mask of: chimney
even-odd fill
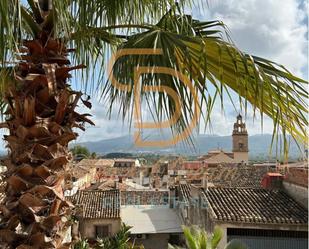
[[[118,189],[119,186],[117,185],[119,185],[117,180],[115,180],[114,183],[114,189]]]
[[[268,172],[263,178],[261,182],[262,187],[268,189],[278,189],[282,188],[283,176],[282,174],[278,173],[276,173]]]
[[[202,188],[207,189],[208,181],[208,174],[206,173],[203,174],[202,183]]]
[[[139,184],[143,186],[144,180],[144,174],[141,170],[139,176],[140,180]]]

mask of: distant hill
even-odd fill
[[[226,151],[232,151],[232,136],[203,135],[200,135],[195,138],[195,147],[182,144],[178,144],[173,147],[161,148],[135,147],[133,136],[129,135],[125,136],[97,141],[80,143],[80,145],[86,146],[89,150],[101,155],[109,153],[121,152],[122,153],[146,153],[169,154],[199,155],[205,154],[212,149],[221,148]],[[249,154],[251,159],[258,158],[266,159],[268,156],[272,136],[268,134],[258,135],[249,136]],[[302,155],[295,142],[291,142],[290,146],[289,155],[290,158],[298,158]],[[157,140],[160,138],[152,136],[151,140]],[[274,146],[272,154],[275,155],[276,146]]]

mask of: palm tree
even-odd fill
[[[131,227],[124,224],[122,224],[120,229],[114,236],[110,237],[102,238],[98,238],[95,244],[92,248],[99,249],[144,249],[144,247],[142,246],[136,246],[130,242],[130,231]],[[76,242],[74,246],[74,249],[86,249],[90,248],[90,246],[87,241],[88,240],[81,240],[77,242]]]
[[[287,132],[300,142],[306,141],[306,126],[307,94],[304,86],[307,82],[295,76],[283,67],[265,59],[242,53],[224,36],[225,26],[219,21],[202,22],[183,14],[184,6],[190,4],[190,0],[183,0],[176,4],[171,0],[112,0],[0,0],[0,61],[1,109],[6,118],[0,127],[8,129],[8,135],[3,136],[9,150],[9,155],[5,163],[8,169],[5,178],[7,184],[6,197],[1,206],[0,248],[70,248],[69,243],[65,243],[65,234],[70,225],[69,218],[72,208],[71,204],[64,199],[63,192],[64,181],[68,178],[67,165],[71,159],[68,152],[68,143],[78,137],[75,128],[84,130],[87,123],[92,124],[88,114],[80,114],[75,110],[80,102],[90,109],[89,97],[83,97],[81,92],[73,90],[70,84],[71,71],[83,69],[77,78],[84,91],[93,92],[100,88],[95,88],[94,82],[104,86],[102,97],[109,99],[111,104],[120,103],[120,114],[130,119],[132,112],[132,100],[141,94],[154,111],[154,116],[161,120],[164,116],[171,117],[179,104],[182,108],[182,115],[172,127],[175,132],[183,132],[194,115],[192,107],[195,91],[199,101],[194,109],[205,108],[201,117],[209,124],[211,111],[215,101],[218,97],[224,107],[223,98],[235,91],[245,111],[248,103],[261,113],[274,119],[274,139],[279,133],[279,127],[287,146]],[[142,87],[165,86],[175,92],[181,97],[178,104],[164,92],[159,92],[158,97],[148,91],[139,91],[134,81],[133,66],[151,66],[172,68],[191,79],[194,88],[189,89],[176,78],[168,75],[151,73],[142,75]],[[113,73],[120,82],[137,91],[120,91],[109,81],[105,84],[104,70],[105,60],[109,52],[114,48],[121,49],[136,48],[160,49],[155,55],[132,55],[119,59],[113,67]]]
[[[222,238],[222,231],[221,229],[217,227],[214,229],[214,233],[209,236],[206,231],[197,227],[188,227],[184,226],[183,229],[185,239],[186,243],[186,248],[191,249],[216,249],[218,245]],[[225,248],[226,249],[246,249],[247,247],[241,242],[237,240],[233,240],[227,244]],[[169,245],[169,249],[181,249],[180,247]]]
[[[74,248],[75,249],[90,249],[90,247],[87,240],[83,239],[84,240],[81,240],[75,243]]]
[[[133,246],[135,245],[130,242],[130,231],[131,227],[124,224],[122,224],[120,230],[112,237],[102,238],[97,240],[97,244],[95,248],[98,249],[142,249],[145,247],[139,246]]]

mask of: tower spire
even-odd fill
[[[233,147],[234,159],[236,162],[243,163],[248,163],[248,133],[246,128],[246,124],[244,122],[242,118],[242,115],[239,114],[236,118],[236,122],[234,124],[232,136],[233,138]]]

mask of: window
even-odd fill
[[[271,230],[257,229],[253,229],[233,228],[227,228],[227,235],[230,236],[239,236],[258,237],[272,237],[291,238],[308,238],[308,234],[306,231],[302,231],[282,230]]]
[[[104,225],[102,226],[95,226],[96,237],[102,238],[110,236],[109,235],[109,225]]]
[[[244,144],[243,143],[239,143],[239,149],[243,149],[244,148]]]
[[[180,238],[179,234],[170,234],[169,237],[169,241],[167,242],[173,245],[180,245]]]
[[[135,237],[137,239],[143,239],[144,240],[149,238],[149,235],[147,234],[136,234]]]

